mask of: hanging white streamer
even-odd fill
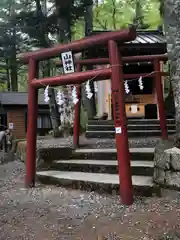
[[[90,99],[92,98],[93,94],[91,91],[89,79],[86,84],[85,91],[86,89],[87,98]]]
[[[140,90],[143,90],[144,88],[142,78],[142,76],[140,76],[140,78],[138,80]]]
[[[64,96],[62,92],[59,90],[58,89],[57,96],[57,103],[60,107],[61,106],[63,105],[65,100],[64,101]]]
[[[47,104],[48,103],[50,99],[48,94],[49,86],[50,85],[46,86],[45,90],[44,91],[44,100]]]
[[[94,90],[96,94],[98,91],[98,86],[96,81],[94,81]]]
[[[127,95],[130,91],[127,79],[124,83],[125,91]]]
[[[72,92],[72,99],[74,104],[76,105],[77,104],[79,100],[77,96],[77,91],[75,86],[74,85]]]

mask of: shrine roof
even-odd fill
[[[0,103],[3,105],[28,105],[28,93],[26,92],[1,92],[0,95]],[[44,102],[44,96],[43,94],[39,94],[38,97],[38,105],[45,106],[48,104]]]
[[[138,31],[137,29],[136,34],[137,35],[135,40],[124,43],[125,45],[128,44],[166,44],[166,39],[162,31],[158,30],[149,30],[145,31],[141,30]],[[111,32],[109,31],[94,31],[89,35],[94,35],[107,32]]]
[[[166,39],[162,31],[160,30],[137,30],[136,33],[136,38],[135,40],[123,43],[124,44],[120,43],[119,46],[122,56],[126,56],[145,55],[149,55],[164,54],[167,52],[166,45]],[[101,47],[95,47],[91,48],[84,52],[84,58],[88,58],[107,57],[108,53],[107,46]],[[91,32],[90,36],[102,33],[109,32],[111,31],[94,31],[92,32]]]

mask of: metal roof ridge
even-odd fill
[[[1,96],[4,94],[27,94],[28,96],[28,92],[24,92],[10,91],[2,91],[1,93],[0,91],[0,96]],[[43,95],[43,93],[39,93],[38,95]],[[0,98],[1,100],[1,97]]]
[[[140,34],[147,34],[154,33],[154,34],[158,33],[164,36],[164,35],[163,31],[157,30],[159,29],[155,29],[151,30],[151,29],[146,30],[142,29],[137,29],[139,30],[136,30],[137,35]],[[91,32],[90,35],[94,33],[110,32],[113,32],[113,30],[95,30]]]
[[[3,91],[0,93],[5,94],[13,94],[11,93],[18,94],[27,94],[29,92],[25,92],[11,91]]]
[[[146,31],[142,30],[138,30],[136,31],[137,35],[140,34],[148,34],[146,35],[151,34],[159,34],[164,36],[163,32],[159,30],[148,30]]]

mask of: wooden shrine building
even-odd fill
[[[26,92],[1,92],[0,95],[0,131],[10,128],[12,131],[14,138],[19,139],[25,139],[27,134],[27,123],[28,97],[28,93]],[[52,129],[51,121],[50,119],[49,108],[48,104],[44,102],[44,96],[43,94],[39,94],[38,110],[37,129],[37,134],[40,135],[44,135],[48,133],[48,131]]]
[[[158,118],[158,114],[156,93],[154,85],[153,77],[149,76],[154,70],[153,64],[150,62],[128,62],[123,64],[124,74],[142,74],[143,89],[140,91],[138,80],[140,79],[135,77],[134,79],[127,80],[129,92],[126,96],[126,113],[127,117],[132,118],[147,118],[154,119]],[[165,54],[167,52],[166,47],[166,40],[164,34],[159,30],[137,31],[137,36],[135,40],[130,42],[125,43],[120,46],[121,54],[124,57],[128,56]],[[111,91],[110,80],[106,80],[98,82],[97,103],[98,106],[97,115],[100,116],[104,113],[108,113],[108,119],[112,119]],[[99,48],[93,47],[94,48],[85,53],[85,58],[108,58],[108,53],[107,48],[103,47]],[[161,70],[162,72],[165,64],[161,61]],[[96,31],[91,33],[93,35],[101,33],[100,31]],[[164,77],[162,77],[162,84],[164,89]]]

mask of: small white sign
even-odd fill
[[[9,123],[9,128],[11,131],[14,127],[14,124],[13,123]]]
[[[137,113],[137,105],[131,105],[131,112],[133,113]]]
[[[122,131],[121,127],[116,127],[115,130],[116,134],[121,134],[122,132]]]
[[[61,53],[61,56],[63,65],[63,69],[65,74],[72,73],[76,72],[75,71],[74,67],[74,63],[73,58],[72,51],[68,51],[68,52]]]

